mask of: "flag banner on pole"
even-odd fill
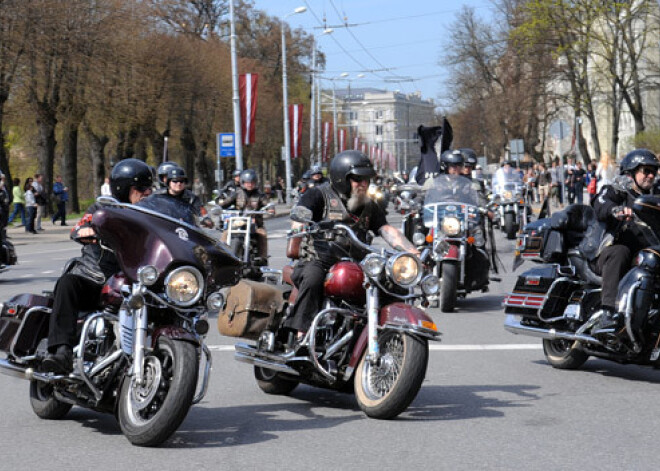
[[[358,136],[355,136],[353,139],[353,150],[360,150],[360,141]]]
[[[297,158],[302,156],[302,139],[303,117],[302,115],[303,111],[303,104],[294,104],[289,106],[289,114],[290,136],[291,147],[290,154],[291,158]]]
[[[346,130],[347,129],[341,129],[340,128],[338,137],[339,143],[339,152],[342,152],[346,150],[347,135]]]
[[[255,142],[255,138],[257,99],[257,94],[258,74],[239,74],[239,98],[241,121],[241,142],[246,146]]]
[[[396,165],[396,161],[395,157],[392,153],[388,152],[387,154],[389,162],[389,166],[390,170],[395,171],[397,170]]]
[[[367,146],[367,144],[363,142],[361,145],[361,149],[360,149],[362,153],[366,155],[368,151]]]
[[[333,131],[333,122],[324,122],[322,125],[322,158],[323,162],[327,162],[329,160],[330,144],[332,139]]]

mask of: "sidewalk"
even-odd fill
[[[77,222],[76,218],[67,219],[67,226],[61,226],[59,222],[53,226],[49,217],[45,217],[42,221],[42,227],[44,231],[37,234],[33,234],[26,232],[24,226],[15,227],[11,223],[7,228],[7,232],[9,239],[15,246],[26,245],[31,242],[62,242],[69,241],[70,232]],[[291,210],[291,206],[287,204],[277,204],[275,208],[275,215],[268,217],[271,218],[288,217]]]

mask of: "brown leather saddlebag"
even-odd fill
[[[264,329],[271,328],[271,320],[282,311],[284,303],[283,292],[275,286],[250,280],[241,280],[238,284],[230,288],[224,310],[218,314],[218,328],[221,335],[244,338],[256,340]]]

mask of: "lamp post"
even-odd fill
[[[312,35],[313,47],[312,55],[311,90],[311,96],[310,131],[310,163],[312,166],[315,162],[315,158],[318,154],[317,148],[316,131],[315,129],[317,120],[315,115],[317,111],[317,106],[316,102],[317,98],[316,88],[318,87],[317,80],[317,56],[316,37]],[[332,28],[326,28],[319,36],[330,34],[334,31]],[[319,165],[320,163],[320,157],[317,158]]]
[[[232,100],[234,128],[234,140],[236,159],[236,166],[237,170],[243,170],[242,148],[242,140],[239,91],[237,62],[236,51],[236,40],[234,10],[234,0],[230,0],[230,46],[231,58],[232,80]],[[218,189],[220,189],[221,182],[220,173],[220,163],[218,160]]]
[[[287,79],[286,52],[285,20],[292,15],[302,13],[306,11],[306,7],[298,7],[292,12],[284,16],[281,22],[282,56],[283,97],[284,136],[285,171],[286,175],[286,201],[290,202],[292,186],[291,185],[291,169],[290,144],[288,110]]]
[[[576,151],[577,161],[582,161],[583,159],[582,158],[580,146],[580,139],[581,129],[582,119],[580,116],[576,116]]]

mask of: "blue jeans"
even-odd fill
[[[14,207],[13,211],[9,217],[8,222],[9,223],[11,223],[14,219],[18,211],[19,214],[20,213],[22,224],[24,227],[26,224],[26,216],[25,207],[23,203],[14,203]]]

